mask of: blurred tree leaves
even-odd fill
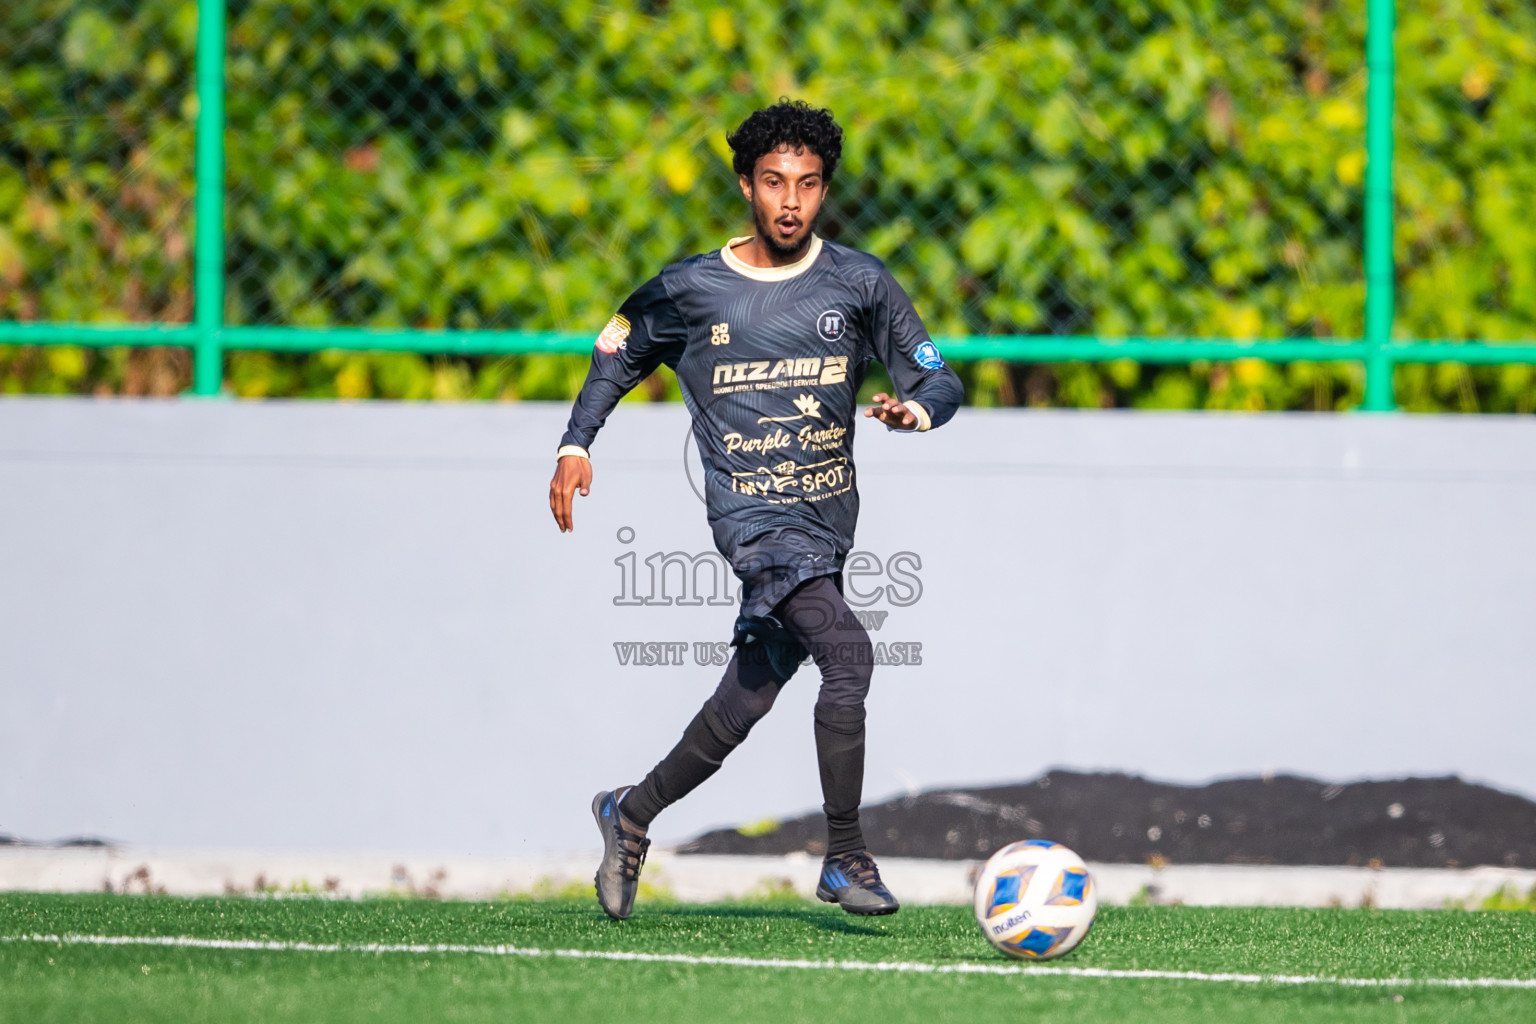
[[[823,233],[886,258],[936,334],[1045,333],[1258,337],[1356,336],[1362,331],[1363,0],[1037,0],[1029,5],[950,0],[905,5],[856,2],[692,4],[423,0],[243,0],[231,4],[227,81],[229,323],[597,330],[628,292],[666,263],[747,230],[722,134],[753,108],[786,94],[833,107],[849,134]],[[185,321],[191,316],[194,0],[11,0],[0,13],[0,318]],[[1511,339],[1536,336],[1536,226],[1523,214],[1536,194],[1536,9],[1489,0],[1425,0],[1398,11],[1398,333],[1415,337]],[[1358,367],[1245,362],[1189,366],[972,364],[963,369],[975,403],[1258,409],[1352,407],[1361,397]],[[305,356],[233,352],[227,382],[237,394],[412,398],[567,398],[580,383],[581,359],[539,356],[475,360],[333,352]],[[0,350],[0,389],[75,392],[184,387],[184,353]],[[1398,399],[1414,410],[1530,410],[1536,402],[1531,368],[1402,367]],[[675,383],[657,382],[642,397],[675,395]]]

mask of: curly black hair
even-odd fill
[[[727,142],[734,152],[733,167],[738,174],[752,179],[758,158],[786,144],[798,149],[804,147],[822,158],[824,180],[830,182],[841,156],[843,131],[834,119],[830,110],[813,108],[803,101],[781,97],[778,103],[755,111],[742,122],[734,132],[727,133]]]

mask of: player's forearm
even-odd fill
[[[918,418],[917,430],[924,431],[941,426],[949,421],[958,409],[964,397],[963,386],[951,367],[945,366],[921,376],[910,392],[901,394],[901,400]]]
[[[566,431],[560,439],[559,454],[578,454],[586,456],[596,436],[619,401],[631,389],[624,387],[621,383],[605,377],[589,377],[574,403]]]

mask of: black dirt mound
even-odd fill
[[[1225,780],[1197,787],[1166,784],[1117,773],[1090,774],[1055,770],[1027,784],[980,789],[938,790],[863,808],[861,818],[868,846],[875,855],[952,859],[985,857],[1012,840],[1047,837],[1070,846],[1085,859],[1103,862],[1238,863],[1415,867],[1536,866],[1536,802],[1452,777],[1332,784],[1290,776]],[[798,850],[818,855],[824,851],[825,820],[819,812],[778,824],[712,831],[682,846],[679,852],[701,854],[782,854]]]

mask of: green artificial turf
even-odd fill
[[[991,1020],[1066,1017],[1078,1022],[1183,1021],[1536,1021],[1536,989],[1447,989],[1408,985],[1374,988],[1060,976],[890,973],[428,953],[299,952],[0,942],[0,1022],[125,1021],[707,1021],[753,1022]],[[463,903],[398,900],[341,901],[0,894],[0,935],[176,936],[322,943],[463,944],[779,959],[1010,964],[984,944],[967,908],[906,908],[893,918],[856,920],[834,908],[791,902],[721,906],[642,904],[629,922],[610,922],[591,901]],[[1092,935],[1059,966],[1382,978],[1536,978],[1536,914],[1491,912],[1103,907]]]

